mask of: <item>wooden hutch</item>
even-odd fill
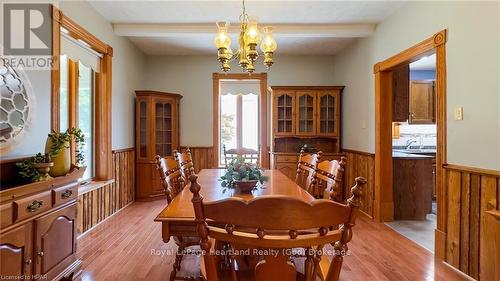
[[[81,260],[77,258],[77,218],[77,203],[79,183],[78,179],[83,176],[85,168],[74,168],[68,175],[54,178],[44,181],[18,185],[19,176],[15,169],[15,163],[18,159],[2,161],[1,165],[0,200],[0,276],[6,279],[17,280],[21,278],[27,280],[39,275],[39,279],[50,280],[76,280],[81,272]]]
[[[139,200],[149,200],[164,197],[164,191],[160,183],[155,165],[155,155],[159,155],[163,157],[172,155],[173,150],[177,149],[179,145],[179,103],[182,96],[178,94],[146,90],[136,91],[136,176],[136,198]]]
[[[271,157],[271,168],[279,170],[292,179],[295,178],[300,147],[305,144],[323,152],[322,160],[340,159],[340,124],[341,120],[340,107],[340,99],[343,86],[276,86],[271,88],[272,102],[272,141],[270,153]]]

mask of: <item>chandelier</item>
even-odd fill
[[[242,0],[242,12],[240,16],[240,26],[239,45],[238,49],[234,54],[231,48],[231,39],[228,33],[229,25],[230,25],[228,21],[217,22],[218,32],[214,41],[218,51],[218,59],[221,65],[221,69],[225,72],[230,70],[229,62],[238,58],[240,67],[246,72],[251,73],[255,71],[254,63],[260,55],[257,50],[257,46],[260,42],[260,48],[264,55],[264,60],[263,62],[268,70],[273,64],[273,56],[274,52],[277,48],[277,44],[273,36],[273,29],[270,25],[263,28],[264,34],[264,39],[259,31],[256,18],[249,17],[246,13],[245,4],[245,0]]]

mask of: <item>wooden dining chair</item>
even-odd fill
[[[312,194],[315,187],[316,181],[315,175],[317,167],[317,164],[321,158],[322,153],[321,151],[312,154],[306,153],[304,147],[300,151],[296,173],[295,182],[304,189]]]
[[[356,178],[356,185],[351,189],[352,197],[347,200],[347,205],[324,199],[318,199],[311,202],[306,202],[299,199],[285,196],[267,196],[257,197],[248,201],[242,198],[232,197],[223,200],[212,202],[204,202],[200,190],[196,175],[191,175],[189,179],[191,183],[190,190],[193,194],[192,199],[203,256],[201,273],[204,279],[209,281],[246,280],[267,281],[271,280],[290,281],[300,280],[311,281],[320,276],[326,281],[338,280],[347,246],[353,235],[352,228],[355,223],[357,212],[361,202],[362,188],[366,181],[360,177]],[[215,240],[224,242],[231,247],[235,246],[242,248],[261,250],[261,259],[252,270],[245,271],[237,269],[239,265],[232,262],[231,270],[227,271],[217,264],[217,253],[213,248]],[[292,249],[304,248],[306,257],[302,264],[291,263]],[[332,260],[323,258],[322,251],[327,244],[333,245]],[[321,267],[322,260],[329,261],[328,267]],[[298,273],[297,268],[303,268],[302,273]],[[235,255],[231,255],[232,261],[236,260]]]
[[[315,174],[315,184],[313,188],[312,195],[317,198],[321,198],[330,199],[337,202],[343,202],[343,184],[344,174],[346,163],[346,157],[341,157],[340,161],[336,160],[329,161],[327,160],[318,163],[317,168]]]
[[[182,173],[186,184],[187,184],[189,176],[195,173],[193,160],[190,149],[188,146],[184,152],[180,152],[176,150],[174,150],[174,157],[178,163],[180,167]]]
[[[167,199],[167,203],[170,204],[173,199],[180,193],[185,186],[185,180],[177,161],[169,157],[162,157],[156,154],[155,158],[156,162],[156,166],[162,187],[164,188]],[[188,247],[199,245],[199,237],[184,236],[174,236],[174,242],[178,247],[174,264],[170,276],[170,281],[177,280],[191,280],[190,277],[177,277],[177,273],[180,269],[184,251]]]
[[[259,168],[260,166],[260,145],[258,146],[258,150],[248,148],[230,149],[226,150],[226,147],[224,143],[223,145],[223,151],[225,166],[227,167],[228,164],[232,161],[239,158],[243,160],[243,161],[247,163],[251,163],[256,164]]]

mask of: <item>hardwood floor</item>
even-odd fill
[[[166,199],[152,202],[135,202],[79,239],[78,244],[78,256],[83,259],[82,281],[100,280],[146,280],[151,281],[168,279],[175,254],[176,247],[172,240],[166,244],[161,241],[161,224],[152,221],[166,204]],[[354,229],[354,236],[350,246],[351,255],[345,258],[340,280],[378,280],[410,281],[417,280],[466,280],[440,261],[436,261],[431,253],[394,231],[384,224],[374,222],[362,217],[357,220],[357,224]],[[194,273],[199,269],[197,256],[189,255],[184,258],[180,275]]]

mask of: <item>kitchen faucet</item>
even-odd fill
[[[410,149],[411,144],[418,142],[414,139],[408,139],[406,142],[406,149]]]

